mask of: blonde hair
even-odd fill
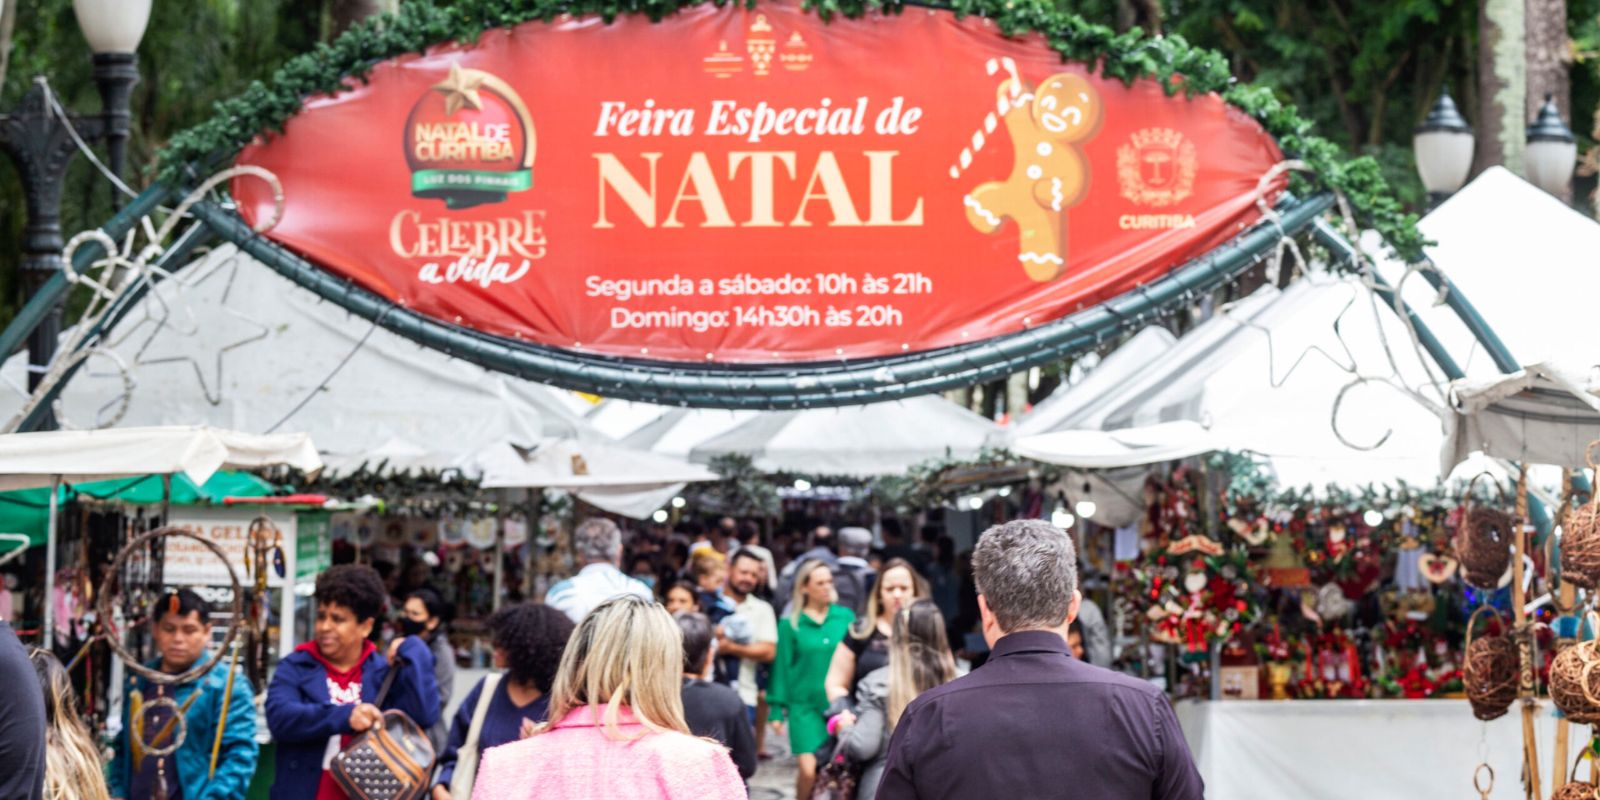
[[[629,740],[620,729],[620,708],[627,707],[638,722],[651,731],[688,733],[681,698],[683,651],[681,631],[670,615],[658,604],[628,594],[610,599],[591,611],[577,626],[563,654],[551,690],[548,722],[537,730],[545,733],[577,707],[594,706],[595,720],[612,740]]]
[[[894,558],[886,562],[879,572],[872,591],[869,596],[864,614],[850,630],[850,635],[856,639],[869,639],[875,629],[883,606],[881,598],[886,576],[894,569],[904,569],[911,577],[913,592],[912,601],[931,598],[931,588],[926,580],[906,559]]]
[[[30,648],[29,656],[39,677],[45,700],[46,724],[46,759],[43,797],[47,800],[109,800],[102,761],[90,733],[78,713],[76,695],[67,672],[52,653],[38,648]]]
[[[810,559],[801,564],[796,573],[790,599],[790,621],[791,625],[797,625],[805,606],[805,588],[808,584],[813,573],[820,568],[829,569],[831,575],[831,570],[824,561],[817,559]],[[833,596],[837,597],[836,589]]]
[[[726,559],[722,554],[707,548],[695,554],[691,560],[690,571],[691,577],[697,582],[703,577],[720,572],[725,572],[727,567]]]
[[[890,731],[896,726],[906,706],[920,694],[955,678],[955,666],[948,644],[944,620],[936,604],[929,600],[920,599],[911,603],[895,615],[889,650],[889,687],[887,713]]]

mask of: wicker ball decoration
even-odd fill
[[[1596,672],[1600,664],[1600,642],[1590,640],[1574,644],[1561,650],[1551,664],[1548,685],[1551,699],[1573,724],[1584,725],[1600,724],[1600,675]]]
[[[1600,800],[1600,792],[1594,784],[1589,781],[1579,781],[1577,777],[1578,769],[1586,757],[1588,748],[1581,748],[1571,770],[1569,781],[1556,790],[1552,795],[1551,800]],[[1591,781],[1594,777],[1594,768],[1591,763]]]
[[[1563,580],[1585,589],[1592,590],[1600,583],[1600,504],[1591,502],[1571,509],[1565,517],[1560,544],[1560,561]]]
[[[1579,587],[1592,590],[1600,583],[1600,493],[1588,504],[1576,506],[1569,510],[1563,521],[1560,545],[1560,561],[1563,581],[1569,581]],[[1593,453],[1600,440],[1590,443],[1586,451],[1586,459],[1591,467],[1596,467]]]
[[[1474,507],[1472,503],[1472,486],[1484,475],[1480,474],[1469,483],[1463,502],[1463,515],[1457,543],[1457,555],[1466,581],[1473,586],[1487,589],[1496,587],[1510,564],[1511,538],[1515,523],[1511,516],[1502,511],[1487,507]]]
[[[1563,785],[1552,794],[1551,800],[1597,800],[1600,796],[1600,792],[1596,792],[1596,787],[1586,782],[1570,782]]]
[[[1486,722],[1504,715],[1516,697],[1518,688],[1519,658],[1515,642],[1505,632],[1504,619],[1494,612],[1501,622],[1502,633],[1498,635],[1473,637],[1472,631],[1479,615],[1493,609],[1486,605],[1476,610],[1467,622],[1468,637],[1464,651],[1463,683],[1475,717]]]

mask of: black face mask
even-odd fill
[[[418,636],[422,634],[426,631],[426,621],[418,621],[407,617],[401,616],[397,622],[400,633],[405,636]]]

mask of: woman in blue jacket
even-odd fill
[[[397,654],[399,671],[380,707],[376,698],[391,665],[370,640],[378,616],[383,612],[387,594],[378,572],[365,565],[337,565],[318,576],[314,597],[317,603],[314,641],[302,644],[280,661],[270,682],[265,707],[268,724],[277,745],[275,780],[271,792],[272,800],[345,800],[346,796],[326,770],[332,758],[356,735],[380,722],[383,710],[401,710],[425,730],[436,722],[441,713],[430,648],[415,636],[397,640],[390,648],[391,655]]]
[[[470,788],[478,763],[462,764],[462,759],[476,759],[487,749],[520,739],[526,726],[546,721],[551,687],[567,643],[575,627],[566,614],[542,603],[525,602],[496,611],[488,621],[493,648],[494,665],[505,673],[482,678],[466,696],[454,715],[447,744],[440,756],[432,794],[433,800],[471,800]],[[473,719],[482,704],[483,711],[476,741],[469,741]]]

